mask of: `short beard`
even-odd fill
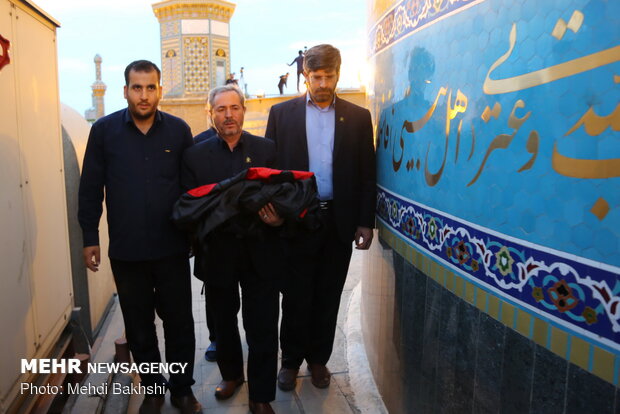
[[[222,131],[216,128],[217,131],[219,135],[223,137],[226,136],[234,136],[239,134],[241,130],[240,128],[239,128],[233,132],[232,131],[224,132],[227,131],[223,129]]]
[[[329,102],[333,100],[335,91],[329,90],[321,90],[313,93],[311,93],[311,96],[314,101],[318,103]],[[324,94],[322,93],[327,93],[329,94],[327,98],[323,100],[319,99],[320,94]]]
[[[130,110],[131,114],[134,119],[142,120],[146,120],[153,116],[155,112],[156,111],[152,111],[148,113],[144,114],[134,111],[130,108]]]

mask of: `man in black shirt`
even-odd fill
[[[230,73],[228,78],[225,83],[227,85],[231,84],[236,85],[238,85],[238,81],[239,80],[235,79],[235,73]]]
[[[166,341],[166,361],[187,364],[181,374],[171,374],[168,384],[160,374],[141,374],[141,380],[147,391],[139,413],[159,413],[164,402],[165,385],[170,388],[172,404],[184,413],[201,412],[201,406],[192,393],[195,343],[191,298],[190,271],[186,236],[175,228],[170,220],[172,206],[181,194],[180,179],[180,164],[183,151],[193,144],[189,126],[181,119],[156,110],[161,96],[160,71],[152,62],[141,60],[130,63],[125,70],[124,94],[129,108],[111,114],[99,120],[92,126],[85,154],[79,192],[79,221],[83,231],[85,265],[96,273],[100,260],[98,229],[105,189],[110,246],[108,252],[123,314],[128,343],[136,363],[161,362],[154,322],[155,310],[163,322]]]
[[[300,91],[299,87],[300,75],[303,74],[303,70],[304,54],[301,50],[298,50],[298,56],[287,66],[293,66],[291,65],[296,64],[297,74],[297,89],[298,93]]]
[[[261,238],[243,234],[243,226],[224,223],[210,233],[206,241],[202,240],[196,250],[195,274],[205,282],[206,292],[214,316],[217,339],[217,362],[223,379],[214,392],[218,399],[228,399],[244,381],[242,346],[238,329],[237,316],[240,307],[239,286],[241,286],[243,302],[242,315],[249,349],[248,362],[248,382],[251,413],[274,413],[269,402],[275,399],[277,368],[278,326],[278,292],[274,279],[277,274],[272,265],[278,262],[275,228],[283,222],[270,203],[258,211],[262,234]],[[218,134],[188,149],[183,156],[182,171],[182,185],[187,190],[225,180],[250,167],[272,167],[275,162],[275,145],[270,141],[242,131],[245,110],[243,93],[234,84],[211,89],[209,99],[212,122]]]
[[[287,81],[289,74],[289,73],[284,74],[286,75],[281,75],[279,78],[279,82],[277,86],[278,86],[279,92],[281,96],[283,93],[283,89],[286,85],[287,87]]]

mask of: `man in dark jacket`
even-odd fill
[[[166,363],[179,362],[187,364],[183,373],[170,375],[171,403],[183,413],[200,412],[201,406],[192,393],[195,342],[192,309],[188,245],[185,235],[174,227],[170,219],[173,204],[181,193],[180,172],[181,157],[184,150],[193,144],[189,126],[181,119],[156,110],[161,96],[160,71],[152,62],[141,60],[130,63],[126,69],[124,94],[129,107],[102,118],[92,126],[85,154],[79,192],[79,221],[83,231],[84,245],[83,255],[86,266],[96,273],[100,260],[98,229],[105,194],[110,241],[109,256],[123,316],[128,344],[136,363],[157,363],[161,361],[154,321],[156,311],[163,321],[166,340]],[[163,404],[166,382],[162,375],[143,373],[140,378],[147,391],[139,413],[159,413]]]
[[[270,402],[275,399],[275,388],[277,371],[278,305],[278,291],[272,276],[276,274],[271,265],[278,262],[274,227],[281,225],[283,221],[272,206],[268,203],[256,214],[243,220],[259,220],[264,229],[262,239],[247,237],[231,223],[226,222],[211,233],[208,240],[201,240],[196,249],[195,273],[205,281],[206,290],[213,312],[217,337],[217,362],[223,379],[214,391],[218,399],[228,399],[244,381],[242,350],[236,316],[240,308],[239,285],[241,286],[243,301],[243,322],[249,347],[248,366],[248,381],[251,413],[273,413]],[[218,134],[188,149],[183,156],[182,171],[182,184],[186,190],[222,181],[250,167],[272,167],[275,162],[275,147],[271,141],[242,131],[245,110],[243,93],[235,85],[226,85],[210,90],[209,100],[212,123]]]
[[[277,168],[287,170],[313,171],[317,178],[319,197],[322,201],[324,226],[321,231],[299,236],[287,243],[288,275],[283,285],[281,340],[282,367],[278,376],[278,386],[284,390],[293,390],[301,363],[305,360],[311,373],[312,384],[321,389],[329,386],[331,375],[326,366],[332,351],[340,299],[347,273],[354,240],[357,249],[367,250],[372,242],[376,199],[375,176],[375,158],[371,117],[369,111],[339,98],[335,93],[341,62],[339,50],[330,45],[319,45],[307,50],[304,59],[304,75],[309,89],[305,95],[273,106],[269,114],[266,136],[275,142],[278,155]]]

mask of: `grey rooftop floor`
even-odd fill
[[[350,268],[341,300],[334,350],[328,366],[333,374],[332,382],[327,389],[317,389],[310,383],[310,377],[305,364],[301,367],[296,389],[290,392],[284,392],[278,389],[272,406],[277,414],[318,413],[379,413],[386,412],[369,370],[359,327],[359,286],[365,253],[354,250]],[[203,283],[192,277],[193,309],[196,331],[196,355],[194,377],[196,383],[193,387],[194,394],[202,404],[204,413],[239,414],[249,412],[247,382],[243,385],[231,399],[223,401],[216,400],[214,396],[214,388],[222,380],[216,363],[207,362],[204,358],[204,353],[209,343],[205,320],[204,297],[200,293]],[[108,327],[99,349],[94,356],[95,361],[106,361],[112,357],[114,348],[113,341],[122,334],[122,317],[117,304],[110,313]],[[105,412],[122,412],[126,406],[128,414],[137,414],[143,397],[135,394],[127,400],[107,401]],[[94,408],[95,400],[82,398],[65,408],[65,412],[75,413],[99,411],[103,407],[100,401],[98,408]],[[243,343],[244,357],[247,363],[247,348],[240,314],[238,314],[239,327]],[[162,413],[167,414],[178,413],[167,398]],[[158,335],[163,358],[163,333],[161,321],[157,319]],[[99,378],[88,378],[88,382],[102,382]]]

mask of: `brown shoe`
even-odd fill
[[[250,400],[249,405],[250,412],[254,414],[275,414],[274,410],[273,409],[269,403],[258,402],[254,402]]]
[[[171,403],[174,407],[178,408],[182,414],[198,414],[202,413],[202,407],[193,394],[194,393],[192,393],[185,395],[177,397],[178,396],[171,395],[170,399]]]
[[[318,388],[326,388],[330,385],[331,373],[328,368],[324,365],[318,364],[308,364],[308,368],[311,374],[311,381],[314,386]]]
[[[217,386],[215,390],[215,398],[222,400],[230,398],[235,392],[237,388],[241,386],[244,382],[244,378],[241,377],[236,380],[226,381],[228,380],[222,380]]]
[[[278,387],[283,391],[290,391],[294,389],[296,385],[296,380],[298,373],[299,369],[293,369],[282,367],[278,373],[277,382]]]
[[[144,399],[139,409],[139,414],[161,414],[161,409],[165,401],[165,397],[162,395],[145,395]]]

